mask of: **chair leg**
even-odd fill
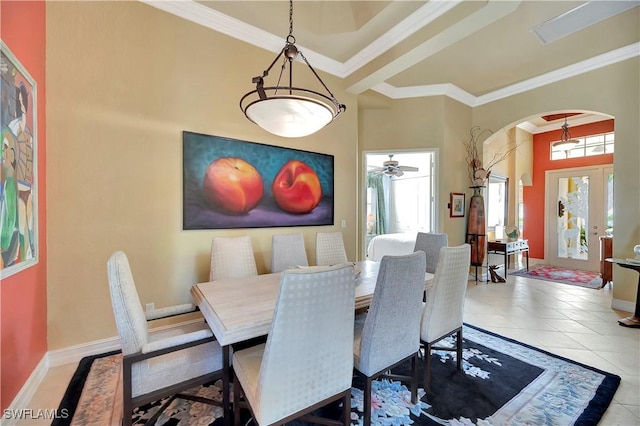
[[[240,400],[242,389],[236,375],[234,374],[234,380],[233,403],[234,426],[240,426],[240,415],[241,413]]]
[[[462,329],[459,329],[456,334],[457,334],[457,345],[456,349],[457,357],[457,369],[461,371],[462,361]]]
[[[350,388],[346,394],[345,393],[343,404],[343,425],[346,426],[351,426],[351,392]]]
[[[424,346],[425,350],[424,355],[424,388],[427,393],[431,393],[431,385],[430,381],[431,377],[431,344],[425,342]]]
[[[131,426],[132,424],[133,405],[132,398],[132,376],[131,372],[132,364],[128,359],[123,359],[123,413],[122,426]]]
[[[366,377],[365,383],[364,398],[364,413],[363,426],[371,426],[371,390],[372,378]]]
[[[418,352],[412,356],[411,361],[412,374],[411,383],[411,400],[413,404],[416,404],[418,399],[417,396],[418,380]]]

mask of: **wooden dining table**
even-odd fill
[[[230,345],[268,335],[278,295],[281,273],[270,273],[240,278],[233,278],[195,284],[190,291],[203,316],[223,350],[223,398],[224,424],[228,426],[230,422]],[[380,263],[366,260],[355,263],[354,269],[360,273],[355,276],[355,309],[360,310],[369,306],[374,293]],[[425,273],[425,289],[431,286],[433,274]]]

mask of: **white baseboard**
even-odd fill
[[[121,349],[119,338],[117,336],[46,352],[23,386],[6,410],[16,410],[29,408],[29,404],[48,372],[49,368],[63,365],[71,363],[76,363],[86,356],[96,355]],[[150,335],[169,330],[203,322],[203,318],[199,318],[154,328],[149,330]],[[11,426],[17,424],[17,420],[6,418],[0,415],[0,426]]]
[[[635,311],[635,303],[633,302],[623,300],[615,299],[615,297],[612,301],[611,307],[614,309],[632,313]]]
[[[10,405],[4,410],[16,410],[22,408],[27,408],[36,391],[44,379],[49,368],[47,354],[45,354],[35,368]],[[12,426],[18,423],[18,419],[2,415],[0,418],[0,425],[5,426]]]

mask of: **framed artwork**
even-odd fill
[[[334,157],[330,155],[184,131],[183,136],[183,230],[308,226],[332,225],[334,220]]]
[[[450,210],[450,217],[464,217],[465,213],[465,193],[450,193],[450,202],[449,206]]]
[[[36,194],[37,178],[37,97],[36,82],[4,43],[0,41],[0,73],[1,77],[0,126],[2,134],[2,147],[0,158],[0,278],[7,277],[36,264],[38,259],[37,216],[37,198]]]

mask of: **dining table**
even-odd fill
[[[230,389],[231,345],[268,335],[278,295],[281,273],[270,273],[238,278],[231,278],[208,282],[199,283],[192,286],[191,293],[204,318],[222,348],[223,358],[222,385],[224,420],[225,426],[230,425]],[[359,311],[367,308],[371,302],[376,284],[380,262],[365,260],[354,263],[355,299],[354,310]],[[431,286],[434,278],[433,274],[425,273],[425,290]]]

